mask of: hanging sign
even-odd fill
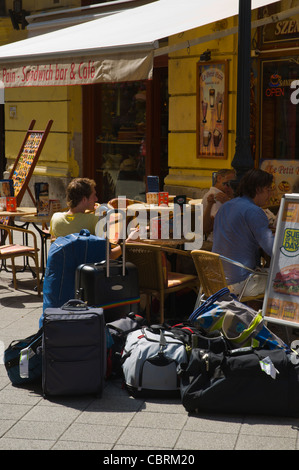
[[[114,82],[150,79],[152,76],[153,56],[153,52],[145,52],[141,53],[135,52],[134,53],[116,54],[100,58],[99,60],[91,58],[87,60],[86,58],[71,60],[56,60],[38,63],[0,65],[0,79],[6,88],[13,87],[80,85],[104,82]]]
[[[263,315],[265,319],[276,323],[299,324],[299,194],[287,194],[282,197],[279,213],[272,256],[267,287],[263,307]]]

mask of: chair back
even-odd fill
[[[119,198],[114,198],[110,200],[109,200],[107,204],[108,208],[111,209],[118,209]],[[124,200],[125,202],[125,207],[127,207],[132,204],[136,203],[140,203],[140,201],[138,201],[131,199],[125,198],[121,198],[122,203]]]
[[[167,281],[167,274],[165,271],[165,265],[163,261],[163,254],[161,249],[159,246],[147,245],[139,243],[136,244],[128,243],[125,248],[126,260],[131,262],[137,267],[138,271],[139,283],[140,289],[145,289],[155,291],[162,291]]]
[[[193,250],[191,253],[198,276],[200,283],[201,289],[207,297],[215,293],[221,289],[228,286],[227,284],[223,267],[221,258],[219,254],[207,251],[201,250]]]

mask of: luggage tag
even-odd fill
[[[274,366],[274,365],[269,356],[268,356],[263,359],[259,361],[261,369],[268,375],[269,375],[274,379],[276,378],[276,374],[279,374],[279,372]]]
[[[29,378],[29,359],[34,356],[35,353],[34,352],[30,347],[26,348],[25,348],[20,351],[20,359],[19,363],[20,377],[23,378]]]
[[[291,350],[290,359],[293,365],[298,365],[299,363],[299,340],[294,340],[291,344]]]

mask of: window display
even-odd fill
[[[299,106],[293,103],[291,96],[294,91],[291,87],[291,83],[299,78],[299,64],[298,57],[284,57],[273,60],[263,60],[261,64],[261,75],[262,79],[261,94],[261,127],[260,150],[260,158],[264,160],[269,159],[292,160],[299,159],[299,135],[297,131],[299,124]]]
[[[102,84],[101,93],[101,131],[96,142],[101,143],[101,169],[103,180],[104,200],[108,200],[119,195],[129,198],[144,201],[146,188],[145,177],[146,142],[145,134],[146,128],[146,89],[143,81],[112,84]]]

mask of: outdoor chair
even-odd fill
[[[165,296],[187,288],[193,289],[198,293],[199,281],[197,275],[179,273],[168,270],[167,265],[166,253],[174,255],[179,254],[189,256],[191,255],[184,251],[162,246],[138,243],[127,243],[125,249],[126,261],[130,261],[137,267],[138,271],[140,294],[146,294],[146,319],[150,322],[151,299],[154,294],[160,299],[160,322],[164,323],[164,308]]]
[[[35,233],[29,230],[19,227],[4,225],[0,224],[0,228],[1,234],[5,236],[0,239],[4,240],[8,234],[8,239],[9,243],[4,245],[0,245],[0,260],[5,261],[10,259],[13,278],[14,289],[18,290],[17,289],[17,282],[16,273],[15,258],[20,257],[32,258],[35,264],[35,274],[37,282],[37,292],[39,296],[41,292],[40,283],[40,278],[39,263],[38,254],[37,239]],[[26,236],[27,240],[29,235],[31,238],[32,236],[33,246],[21,245],[13,242],[13,235],[18,232]]]
[[[229,287],[225,275],[222,261],[241,267],[247,270],[251,273],[248,278],[239,296],[238,297],[240,301],[245,302],[256,300],[262,300],[264,297],[264,293],[256,296],[248,296],[244,297],[244,293],[248,282],[252,275],[257,273],[256,272],[240,263],[215,253],[203,250],[193,250],[191,253],[200,283],[200,289],[201,293],[208,297],[225,287]],[[267,276],[267,273],[258,273],[266,276]]]

